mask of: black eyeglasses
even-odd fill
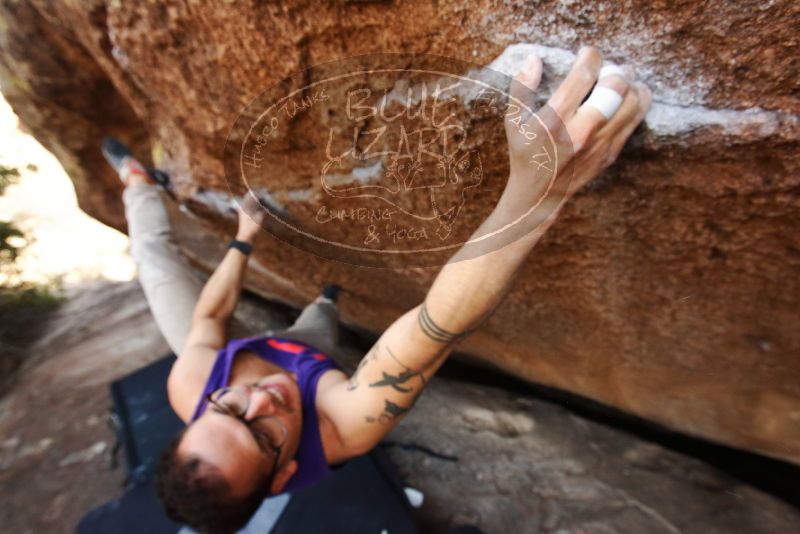
[[[288,435],[288,430],[284,424],[272,416],[264,416],[246,420],[245,416],[249,408],[250,396],[240,388],[234,387],[225,387],[208,394],[205,399],[208,403],[212,405],[215,412],[232,417],[240,421],[249,429],[259,448],[267,456],[275,456],[270,476],[267,484],[271,486],[283,446]]]

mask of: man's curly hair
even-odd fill
[[[254,490],[244,497],[235,497],[230,495],[231,491],[230,485],[215,467],[194,456],[182,457],[176,452],[184,434],[185,430],[177,436],[163,452],[157,464],[155,480],[156,491],[164,506],[167,514],[172,520],[189,526],[199,532],[210,534],[231,534],[243,528],[270,492],[268,476],[264,478]]]

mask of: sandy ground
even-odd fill
[[[155,326],[144,299],[140,297],[141,291],[135,282],[121,283],[98,281],[83,283],[48,323],[48,331],[35,345],[13,387],[0,400],[0,523],[0,532],[61,533],[73,532],[80,518],[92,508],[121,494],[124,475],[122,468],[111,469],[110,456],[116,438],[108,425],[108,416],[111,403],[108,388],[110,382],[168,353],[168,349]]]
[[[20,130],[18,119],[6,101],[0,95],[0,164],[18,169],[21,175],[19,183],[8,188],[0,198],[0,220],[14,222],[33,238],[19,259],[20,279],[40,282],[60,278],[67,286],[89,279],[102,278],[117,281],[131,280],[135,273],[134,263],[127,254],[128,242],[127,236],[91,218],[79,209],[73,186],[60,163],[31,136]]]
[[[130,371],[167,352],[167,348],[142,302],[140,306],[118,311],[143,336],[118,340],[115,347],[93,347],[94,358],[81,355],[66,373],[63,362],[48,360],[50,354],[32,351],[14,387],[0,402],[0,424],[5,425],[20,418],[17,425],[6,426],[0,434],[0,484],[3,509],[0,532],[71,532],[82,514],[92,506],[120,492],[122,472],[110,470],[108,456],[114,437],[106,427],[109,402],[106,384],[113,378]],[[0,94],[0,165],[17,169],[21,176],[0,198],[0,221],[12,221],[26,233],[27,245],[17,260],[15,272],[0,272],[0,284],[11,281],[58,282],[70,299],[57,313],[45,338],[56,335],[61,341],[83,335],[85,321],[101,322],[116,312],[113,308],[92,311],[96,306],[80,296],[95,284],[131,281],[135,275],[135,266],[128,253],[129,240],[127,236],[93,219],[80,210],[72,184],[59,161],[31,136],[20,129],[18,118]],[[66,331],[56,326],[64,314],[72,318]],[[91,366],[90,379],[75,379],[89,362]],[[14,505],[16,501],[38,518],[34,521]],[[109,351],[123,359],[103,358]],[[32,386],[30,380],[38,375],[42,382]],[[37,418],[56,416],[37,425]],[[138,357],[125,359],[131,349]]]

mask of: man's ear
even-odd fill
[[[296,460],[293,459],[282,468],[279,471],[275,476],[272,484],[271,493],[274,494],[281,492],[286,484],[296,472],[299,465]]]

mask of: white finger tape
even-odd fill
[[[599,74],[598,79],[601,79],[606,76],[614,75],[618,75],[627,81],[627,76],[624,69],[617,65],[613,64],[609,64],[602,67]]]
[[[601,86],[596,86],[593,90],[589,98],[584,102],[583,106],[589,106],[593,107],[607,119],[610,119],[619,108],[623,100],[622,96],[614,90]]]
[[[420,508],[424,501],[424,494],[420,491],[414,488],[410,487],[405,487],[404,491],[408,499],[410,505],[414,508]]]

